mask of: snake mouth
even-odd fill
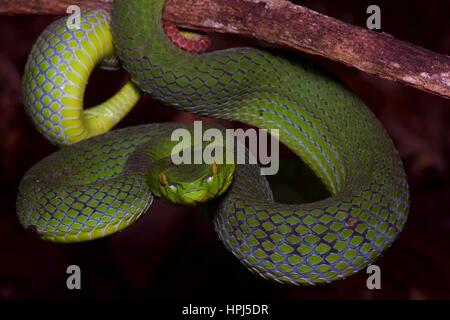
[[[199,204],[207,202],[213,198],[217,195],[217,192],[211,192],[211,190],[205,189],[195,189],[179,195],[180,199],[182,203],[191,206],[195,206]]]

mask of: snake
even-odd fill
[[[337,78],[297,54],[275,49],[237,47],[205,52],[186,52],[170,40],[162,22],[165,0],[114,0],[112,14],[99,9],[82,11],[81,28],[72,31],[62,19],[51,24],[38,39],[28,59],[23,79],[24,106],[35,126],[48,140],[63,147],[34,165],[21,180],[17,200],[17,214],[21,224],[45,240],[56,242],[72,242],[96,239],[124,229],[145,213],[156,195],[177,202],[181,195],[168,195],[168,188],[177,189],[171,181],[182,180],[195,191],[210,188],[204,185],[217,176],[214,191],[189,194],[184,204],[200,202],[217,196],[218,202],[213,217],[215,231],[227,250],[252,272],[266,279],[285,284],[314,285],[346,278],[376,261],[397,238],[405,225],[409,209],[409,191],[406,176],[400,156],[386,130],[362,100]],[[285,204],[276,202],[266,176],[262,175],[257,164],[241,164],[227,168],[213,163],[192,171],[192,175],[173,168],[161,174],[170,163],[164,145],[173,130],[187,125],[168,123],[155,123],[109,131],[121,120],[139,98],[142,92],[176,109],[207,117],[238,122],[261,129],[279,129],[279,140],[310,167],[329,192],[329,197],[309,203]],[[116,55],[131,80],[110,99],[98,106],[83,108],[83,95],[90,73],[95,66]]]

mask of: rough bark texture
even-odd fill
[[[450,57],[414,45],[397,39],[388,34],[369,30],[340,21],[283,0],[168,0],[164,17],[175,22],[179,26],[193,29],[250,36],[270,43],[321,56],[340,62],[371,74],[403,83],[421,90],[445,97],[450,99]],[[0,14],[65,14],[68,5],[77,4],[84,8],[91,7],[111,9],[112,0],[0,0]]]

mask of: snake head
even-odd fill
[[[153,193],[162,198],[174,204],[194,206],[208,201],[223,194],[231,184],[235,168],[235,164],[218,164],[214,162],[213,164],[183,164],[175,165],[166,159],[161,160],[153,163],[147,175],[147,181]]]

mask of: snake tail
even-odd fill
[[[97,64],[103,64],[111,67],[111,62],[116,63],[110,27],[110,16],[105,10],[85,10],[81,16],[79,29],[71,30],[67,23],[67,18],[62,18],[49,25],[38,38],[32,49],[25,67],[22,85],[23,98],[26,111],[39,132],[55,145],[68,145],[106,132],[116,125],[132,108],[137,102],[141,95],[140,91],[132,82],[128,82],[112,97],[99,105],[89,108],[84,108],[84,94],[90,74]]]
[[[208,36],[197,33],[190,32],[184,31],[180,31],[174,23],[165,19],[163,22],[163,28],[169,40],[177,47],[187,52],[198,53],[202,53],[206,52],[209,48],[211,44],[211,40]]]

